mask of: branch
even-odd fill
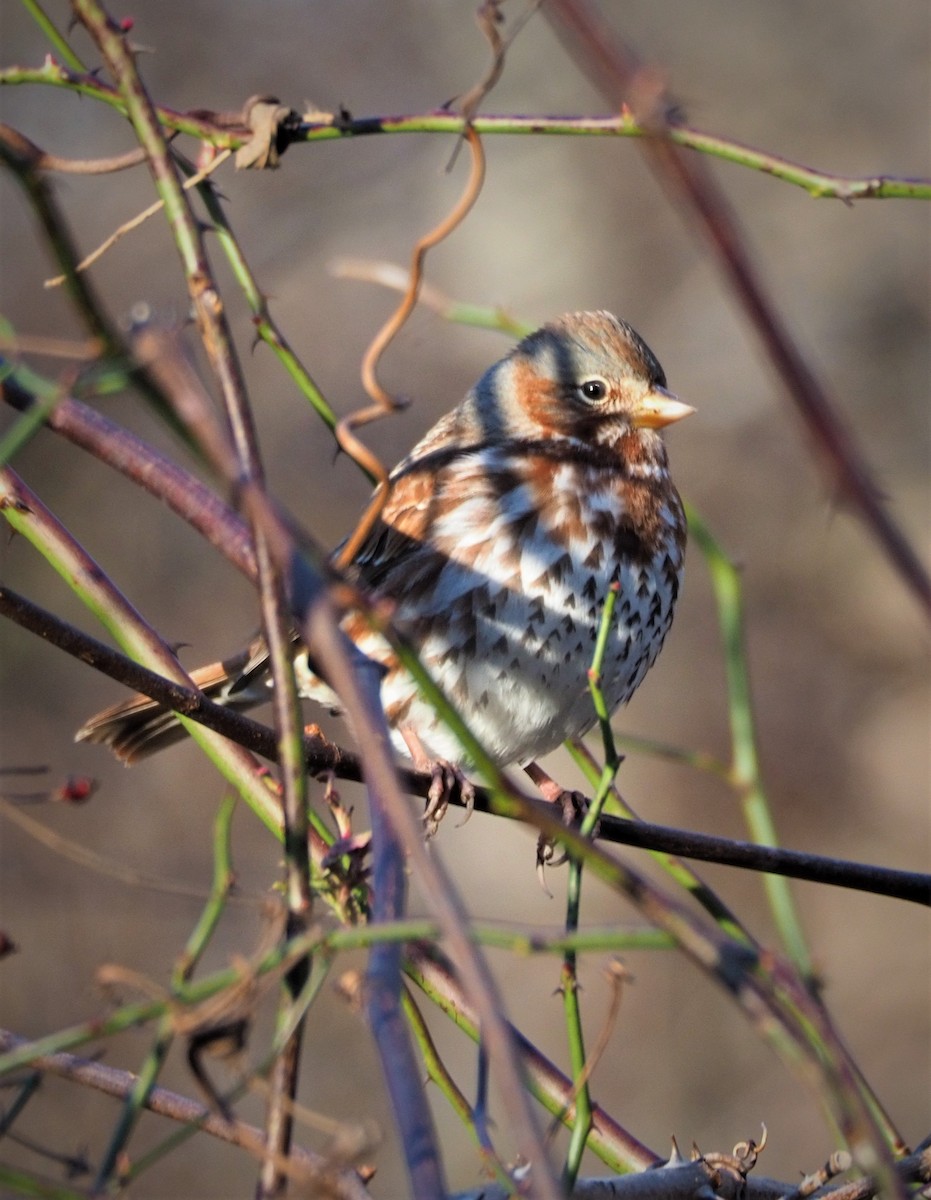
[[[469,123],[479,135],[614,137],[644,138],[651,135],[629,110],[605,116],[556,116],[545,114],[478,114],[468,122],[462,115],[442,109],[404,115],[373,115],[354,118],[348,113],[308,114],[303,120],[290,122],[280,132],[290,143],[309,143],[383,134],[462,134]],[[809,167],[780,155],[759,150],[732,139],[702,131],[676,120],[670,123],[669,139],[679,146],[761,172],[802,189],[815,198],[833,198],[848,203],[858,200],[883,199],[931,199],[931,179],[883,174],[843,175]],[[163,126],[219,148],[239,149],[253,138],[246,112],[218,112],[202,109],[185,112],[160,104],[156,110]],[[0,70],[0,85],[41,84],[62,87],[96,99],[121,112],[126,111],[118,91],[90,73],[70,69],[50,58],[39,68],[13,66]]]
[[[147,1110],[183,1124],[196,1125],[205,1133],[222,1141],[251,1150],[256,1143],[264,1140],[262,1130],[238,1119],[230,1120],[213,1112],[205,1105],[162,1087],[152,1087],[144,1105]],[[30,1067],[83,1085],[124,1100],[132,1093],[136,1080],[134,1074],[68,1053],[60,1052],[36,1057],[30,1061]],[[355,1172],[335,1169],[325,1157],[295,1146],[289,1154],[292,1164],[317,1183],[325,1185],[325,1193],[346,1200],[365,1200],[370,1195]],[[0,1054],[29,1044],[28,1040],[0,1028]]]
[[[677,854],[683,857],[796,878],[931,906],[931,874],[904,871],[738,841],[648,823],[602,816],[597,837],[606,842]],[[0,590],[0,613],[110,677],[217,732],[258,755],[276,762],[277,749],[274,731],[256,721],[211,701],[195,689],[187,688],[141,666],[5,587]],[[360,782],[364,774],[359,756],[328,741],[321,734],[304,734],[304,764],[311,775],[330,772],[342,779]],[[431,775],[403,769],[398,775],[409,793],[426,799],[432,782]],[[474,805],[477,811],[489,813],[494,809],[490,791],[476,784]],[[456,789],[449,799],[455,805],[463,804]]]

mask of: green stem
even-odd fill
[[[66,39],[59,31],[37,0],[21,0],[22,5],[31,16],[49,41],[59,57],[70,69],[80,72],[86,72],[87,68]]]
[[[812,169],[788,159],[682,125],[672,125],[667,132],[671,141],[682,147],[760,172],[802,189],[815,198],[835,198],[848,202],[869,199],[931,199],[931,180],[884,175],[846,176]],[[641,137],[648,136],[629,113],[610,116],[480,115],[470,118],[470,126],[482,135],[609,137]],[[462,135],[465,121],[461,115],[443,110],[395,117],[377,116],[303,123],[294,139],[306,142],[331,141],[380,134],[431,134]],[[44,84],[66,88],[92,97],[126,114],[126,106],[118,91],[89,74],[51,61],[38,68],[9,67],[0,71],[0,85]],[[232,129],[209,118],[158,106],[159,120],[167,127],[222,148],[238,149],[251,137],[245,123]]]
[[[732,746],[731,780],[740,799],[746,824],[753,840],[762,845],[776,847],[779,843],[764,788],[759,763],[744,634],[742,591],[739,573],[694,509],[687,505],[690,534],[703,553],[714,589],[724,652]],[[811,987],[814,982],[813,966],[788,882],[781,876],[765,875],[764,884],[775,922],[786,950]]]
[[[331,430],[335,428],[338,417],[272,318],[266,297],[262,292],[232,230],[227,216],[216,189],[206,180],[197,188],[212,221],[212,229],[230,265],[234,276],[245,296],[253,315],[256,335],[269,346],[299,390]],[[186,173],[193,174],[195,168],[191,164],[181,161]]]
[[[243,981],[242,968],[231,967],[176,988],[174,1001],[168,997],[153,1001],[127,1005],[104,1017],[99,1016],[15,1048],[0,1056],[0,1076],[27,1065],[39,1057],[67,1050],[107,1037],[163,1016],[173,1002],[194,1006]],[[271,972],[281,970],[315,951],[325,956],[337,951],[368,948],[376,944],[434,940],[441,936],[438,924],[425,919],[409,919],[381,926],[369,925],[329,931],[314,929],[270,950],[251,969],[257,979]],[[516,933],[496,927],[475,926],[471,931],[476,941],[490,946],[513,949],[517,953],[563,953],[567,947],[585,950],[658,949],[671,944],[670,939],[654,930],[593,929],[572,937],[560,934],[550,936]]]
[[[476,1123],[474,1110],[456,1083],[442,1059],[431,1036],[426,1022],[407,986],[401,989],[401,1007],[423,1059],[428,1077],[439,1089],[465,1127],[469,1130],[481,1153],[484,1166],[506,1192],[517,1195],[517,1190],[514,1181],[493,1149],[481,1135]]]
[[[568,1195],[573,1192],[592,1123],[592,1103],[588,1080],[589,1070],[585,1049],[580,1003],[576,951],[568,950],[564,956],[561,981],[572,1077],[575,1083],[574,1119],[563,1176],[563,1185]],[[588,673],[589,688],[602,737],[604,750],[604,766],[594,798],[581,823],[580,835],[587,838],[593,836],[620,763],[615,747],[610,723],[611,715],[601,688],[602,670],[609,641],[614,629],[614,615],[620,588],[615,582],[609,590],[604,603],[591,666]],[[577,931],[580,915],[583,862],[573,856],[568,869],[566,930],[569,935]]]
[[[27,411],[20,416],[0,440],[0,467],[4,466],[14,458],[43,426],[48,417],[58,404],[67,394],[67,388],[61,385],[44,385],[40,392],[33,389],[33,393],[37,398],[37,402]],[[0,358],[0,386],[5,378],[19,376],[19,370]],[[45,384],[34,373],[28,372],[31,382]]]

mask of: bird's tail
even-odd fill
[[[140,693],[107,708],[88,719],[75,735],[75,740],[107,745],[125,765],[130,765],[183,739],[188,734],[176,714],[159,702]],[[192,682],[214,703],[240,711],[255,707],[269,697],[266,682],[267,650],[262,639],[257,637],[246,650],[230,659],[205,666],[190,673]]]

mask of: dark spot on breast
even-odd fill
[[[573,560],[569,554],[565,553],[552,564],[548,573],[552,582],[557,583],[561,582],[568,572],[571,572],[573,565]]]
[[[513,538],[515,543],[519,543],[522,539],[530,537],[534,532],[537,522],[537,512],[531,509],[514,517],[508,525],[508,531]]]
[[[588,554],[582,562],[582,566],[592,570],[599,570],[604,560],[604,546],[602,541],[596,541]]]
[[[473,612],[478,616],[493,618],[497,616],[502,601],[505,595],[504,589],[498,588],[492,593],[490,587],[486,584],[476,589],[473,594]]]
[[[630,524],[625,522],[613,528],[614,554],[618,560],[642,564],[650,562],[654,555],[654,547],[643,538]]]

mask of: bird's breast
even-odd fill
[[[681,509],[674,492],[656,499],[646,523],[638,516],[647,510],[642,498],[631,495],[638,488],[618,472],[557,459],[495,455],[441,481],[424,552],[436,557],[428,588],[396,589],[397,621],[419,650],[424,663],[480,736],[520,745],[511,760],[539,755],[589,728],[595,718],[587,683],[606,598],[613,586],[618,590],[615,616],[602,667],[603,691],[611,709],[629,698],[657,654],[670,623],[682,569]]]

